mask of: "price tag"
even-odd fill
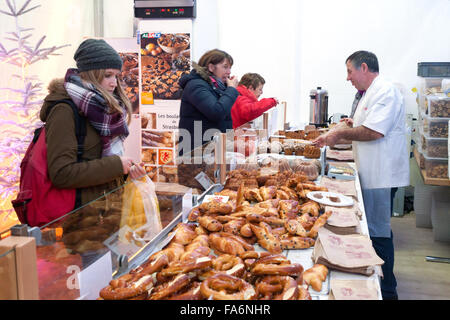
[[[195,178],[200,184],[206,190],[213,185],[213,183],[209,177],[203,172],[200,172],[199,174],[195,176]]]
[[[213,200],[217,200],[223,203],[225,203],[229,200],[229,196],[211,195],[206,195],[203,201],[204,202],[209,202]]]

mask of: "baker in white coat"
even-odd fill
[[[396,280],[393,272],[394,258],[393,236],[390,223],[392,202],[391,189],[409,185],[409,154],[407,150],[406,135],[406,123],[404,101],[402,96],[398,89],[379,75],[378,59],[373,53],[365,51],[357,51],[348,57],[346,61],[347,71],[347,80],[351,82],[356,89],[364,92],[356,108],[354,118],[345,120],[350,127],[332,130],[316,139],[314,143],[319,146],[332,146],[342,139],[352,141],[354,158],[359,174],[370,236],[375,250],[385,262],[382,268],[384,276],[381,281],[381,288],[383,299],[398,299],[396,288]]]

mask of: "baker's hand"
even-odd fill
[[[143,166],[143,163],[139,164],[133,164],[130,169],[129,174],[132,180],[133,179],[139,179],[141,178],[147,174],[146,171]]]
[[[319,147],[328,146],[332,147],[336,144],[340,137],[339,136],[339,130],[332,130],[325,134],[321,135],[313,141],[313,144]]]
[[[350,127],[353,127],[353,119],[351,118],[344,118],[339,121],[341,122],[345,122],[346,125]]]
[[[237,87],[239,82],[237,78],[234,76],[231,77],[226,79],[227,85],[228,87],[232,87],[236,88]]]

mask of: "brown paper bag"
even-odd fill
[[[325,206],[325,212],[331,211],[333,213],[327,220],[325,227],[334,233],[342,235],[349,234],[357,234],[361,233],[360,223],[359,222],[355,208],[341,207],[337,207]]]
[[[370,239],[365,236],[359,235],[338,235],[324,228],[319,229],[319,230],[312,257],[314,263],[320,263],[325,265],[332,269],[353,273],[358,273],[366,275],[372,275],[375,271],[375,266],[384,264],[384,262],[375,252],[372,246]]]
[[[323,186],[327,188],[329,192],[333,192],[342,194],[348,196],[355,197],[353,198],[357,199],[357,194],[354,180],[338,180],[323,176],[320,182],[320,186]]]
[[[332,300],[379,300],[378,291],[378,285],[375,279],[359,280],[342,280],[332,279],[330,285],[330,292],[329,299]]]

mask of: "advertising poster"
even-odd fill
[[[191,44],[192,20],[160,20],[156,22],[151,20],[140,21],[139,32],[140,92],[141,148],[142,160],[151,179],[156,182],[178,183],[177,167],[175,162],[176,152],[177,131],[178,127],[180,102],[182,90],[178,82],[183,75],[189,73],[191,68]]]
[[[119,78],[120,83],[131,103],[132,107],[132,115],[129,127],[130,134],[124,142],[125,155],[133,158],[135,162],[139,163],[141,159],[141,128],[139,90],[139,47],[137,38],[105,38],[104,40],[114,48],[119,54],[123,62],[122,71],[118,78]]]

